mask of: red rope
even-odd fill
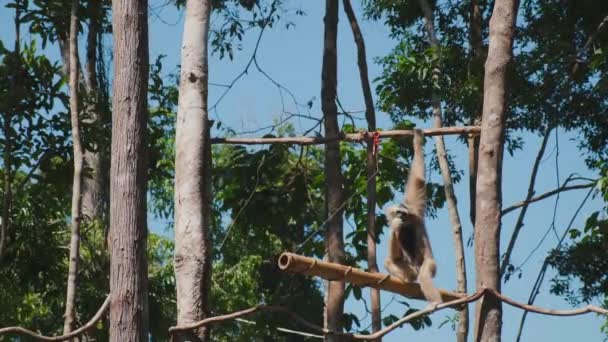
[[[380,144],[380,133],[376,131],[375,131],[372,136],[373,138],[373,149],[372,151],[373,155],[376,155],[378,148]]]

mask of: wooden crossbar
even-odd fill
[[[211,144],[235,144],[246,145],[269,144],[315,145],[319,144],[323,144],[334,141],[342,141],[359,142],[366,141],[373,138],[377,132],[379,139],[392,138],[400,138],[413,135],[413,130],[389,130],[385,131],[370,132],[364,131],[356,133],[343,133],[339,135],[331,137],[309,137],[305,136],[299,137],[276,137],[254,138],[211,138]],[[423,129],[424,136],[449,135],[458,135],[479,134],[481,130],[479,126],[461,126],[457,127],[445,127],[439,128]]]
[[[326,262],[292,253],[286,252],[280,255],[278,262],[278,266],[282,271],[312,276],[317,276],[327,280],[342,281],[364,287],[371,287],[399,294],[409,298],[418,299],[425,299],[418,283],[407,282],[387,274],[366,272],[360,269],[348,266]],[[439,289],[444,302],[464,298],[466,295]]]

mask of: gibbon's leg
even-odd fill
[[[386,258],[384,263],[385,267],[391,276],[394,276],[406,282],[415,282],[419,273],[416,270],[409,262],[404,259],[394,259]]]
[[[425,297],[432,307],[436,307],[440,303],[442,303],[441,295],[439,291],[433,284],[432,280],[435,275],[436,271],[436,264],[433,258],[425,257],[423,262],[420,268],[418,276],[418,282],[420,283],[421,289]]]

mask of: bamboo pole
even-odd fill
[[[329,280],[338,280],[364,287],[371,287],[399,294],[409,298],[418,299],[425,299],[418,283],[406,282],[387,274],[366,272],[360,269],[348,266],[326,262],[292,253],[286,252],[279,257],[278,264],[279,268],[283,271],[291,273],[296,273],[311,276],[317,276]],[[440,289],[443,301],[445,302],[463,298],[467,294],[460,294]]]
[[[363,131],[356,133],[342,133],[336,136],[328,137],[308,137],[304,136],[296,137],[278,137],[256,138],[220,138],[216,137],[211,139],[212,144],[235,144],[246,145],[269,144],[283,144],[306,145],[312,145],[323,144],[333,141],[340,141],[359,142],[366,141],[372,138],[376,132],[380,139],[393,138],[399,138],[413,135],[412,130],[389,130],[372,132]],[[422,130],[425,136],[449,135],[478,135],[480,131],[480,126],[461,126],[459,127],[447,127],[426,129]]]

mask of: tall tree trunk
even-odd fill
[[[370,272],[378,272],[376,249],[377,230],[376,227],[376,173],[377,157],[374,142],[368,140],[367,149],[367,256],[368,268]],[[368,73],[366,54],[365,41],[352,6],[350,0],[343,0],[344,8],[347,15],[357,48],[358,66],[363,94],[366,108],[365,114],[368,126],[368,131],[372,132],[376,130],[376,118],[370,83]],[[372,321],[372,331],[377,333],[381,328],[381,310],[380,293],[378,289],[374,288],[370,288],[370,305]]]
[[[476,289],[489,288],[500,292],[500,273],[499,256],[502,196],[501,191],[503,153],[504,146],[507,74],[509,64],[512,59],[512,51],[516,18],[519,4],[519,0],[496,0],[490,22],[489,50],[485,68],[484,95],[476,194],[475,250],[476,262]],[[476,305],[476,319],[475,340],[480,342],[493,341],[500,341],[502,324],[502,303],[494,297],[486,295],[483,300]]]
[[[462,226],[450,172],[447,154],[445,147],[444,139],[442,135],[437,135],[435,139],[438,160],[444,183],[444,188],[452,230],[455,252],[457,289],[459,293],[467,293],[467,285],[466,268],[463,239],[462,236]],[[418,0],[420,6],[423,12],[425,19],[425,26],[431,47],[434,49],[434,53],[436,58],[440,47],[439,42],[434,29],[434,15],[431,6],[427,0]],[[466,342],[468,337],[469,323],[468,306],[464,306],[458,313],[459,323],[456,333],[456,338],[458,342]],[[442,128],[442,116],[441,99],[438,94],[434,91],[432,95],[433,119],[435,128]],[[433,81],[437,82],[440,76],[440,66],[433,67]]]
[[[327,261],[335,263],[344,263],[343,218],[341,207],[343,199],[343,183],[341,171],[341,159],[339,141],[325,143],[326,204],[329,222],[326,234],[326,247]],[[337,117],[337,37],[339,4],[338,0],[326,0],[326,11],[324,21],[324,47],[323,52],[321,96],[324,119],[325,136],[333,136],[340,133]],[[344,283],[339,281],[330,281],[328,287],[325,311],[325,328],[336,331],[342,331],[342,324],[345,290]],[[328,335],[326,341],[341,341],[342,339],[336,336]]]
[[[78,61],[78,46],[77,42],[78,34],[78,0],[72,0],[70,20],[69,46],[70,64],[69,80],[70,102],[70,112],[72,131],[74,162],[73,187],[72,192],[71,215],[72,222],[69,256],[67,288],[65,307],[63,334],[66,334],[72,331],[75,321],[75,309],[77,278],[79,265],[80,231],[81,213],[81,191],[83,156],[81,144],[80,133],[78,102],[78,81],[79,73],[77,59]]]
[[[106,173],[110,169],[103,162],[107,163],[107,158],[102,158],[102,152],[103,148],[99,143],[93,142],[94,148],[84,149],[84,168],[82,194],[82,216],[94,220],[105,218],[106,214],[108,199],[104,184],[106,184]],[[92,102],[87,104],[87,108],[85,108],[89,118],[85,123],[98,126],[102,125],[99,109],[99,93],[96,70],[98,41],[100,26],[102,20],[101,1],[89,1],[90,18],[88,27],[86,53],[86,59],[84,81],[86,90]]]
[[[471,0],[470,6],[469,29],[469,39],[471,51],[469,70],[469,75],[475,79],[482,79],[483,71],[483,50],[482,29],[483,21],[481,9],[478,0]],[[475,203],[478,160],[479,148],[479,135],[471,135],[467,138],[468,150],[469,174],[470,220],[474,226],[476,213],[475,209],[476,205]],[[471,118],[471,125],[481,125],[481,120],[480,115],[482,108],[482,96],[480,95]]]
[[[208,307],[211,273],[211,246],[209,237],[210,223],[210,171],[211,165],[210,122],[208,118],[208,39],[211,4],[210,0],[187,0],[181,55],[181,69],[179,99],[176,132],[175,189],[175,258],[174,263],[177,294],[177,325],[186,325],[200,320],[208,316]],[[209,329],[205,327],[200,329],[190,336],[181,336],[179,340],[209,341]]]
[[[111,302],[110,309],[110,342],[148,341],[148,289],[146,249],[147,242],[146,201],[147,180],[146,143],[147,117],[147,83],[149,70],[147,13],[149,1],[112,0],[112,17],[114,64],[113,92],[110,197],[110,244],[111,256],[110,279]]]

